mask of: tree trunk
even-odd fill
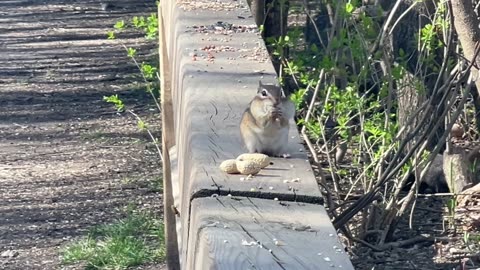
[[[479,21],[474,9],[474,7],[471,0],[451,0],[454,25],[456,31],[462,48],[463,49],[465,58],[471,61],[475,61],[475,64],[471,70],[474,80],[477,92],[471,95],[475,98],[474,103],[476,110],[476,127],[480,132],[480,85],[479,72],[478,68],[480,63],[479,57],[473,59],[475,52],[476,43],[480,41],[480,36]]]
[[[287,32],[287,22],[289,6],[289,0],[251,0],[249,2],[251,11],[257,25],[260,26],[264,25],[262,34],[266,42],[268,50],[271,56],[273,64],[277,74],[280,74],[281,59],[287,57],[287,48],[283,48],[280,57],[274,56],[272,52],[276,49],[276,46],[269,46],[269,39],[273,37],[276,41],[281,37],[285,36]]]
[[[434,72],[426,67],[418,64],[420,55],[417,43],[412,37],[417,36],[421,28],[430,23],[435,11],[435,7],[431,0],[427,0],[417,4],[401,19],[393,32],[390,45],[395,59],[400,58],[400,51],[403,51],[408,58],[406,65],[406,73],[397,86],[398,112],[399,128],[406,128],[403,134],[407,134],[410,129],[417,126],[417,119],[414,119],[408,126],[407,122],[413,117],[419,117],[411,115],[426,99],[438,97],[432,96],[437,78],[438,73]],[[414,4],[417,0],[403,0],[395,14],[393,21],[395,21]],[[427,149],[433,149],[438,141],[434,139]],[[437,134],[442,134],[443,127],[439,127]],[[412,147],[408,144],[405,150],[407,151]],[[420,73],[420,78],[415,75]],[[424,89],[418,89],[419,86]],[[437,106],[444,106],[440,104]]]
[[[258,26],[263,26],[264,29],[263,34],[264,38],[272,37],[277,38],[286,34],[287,28],[287,22],[289,6],[289,0],[251,0],[248,1],[253,18],[254,17],[255,21]]]
[[[287,25],[288,12],[289,8],[289,2],[286,0],[265,0],[265,9],[266,7],[265,14],[266,18],[264,24],[264,38],[273,37],[278,38],[278,37],[286,35]]]
[[[264,24],[263,23],[265,18],[265,0],[251,0],[247,2],[249,3],[251,12],[256,24],[259,26]]]
[[[478,78],[480,59],[479,58],[473,59],[474,58],[476,43],[480,41],[480,36],[479,21],[474,11],[474,8],[471,0],[451,0],[452,10],[454,22],[455,29],[458,35],[459,40],[463,50],[465,58],[470,61],[474,61],[475,63],[471,70],[475,83],[478,92],[480,90],[480,81]]]

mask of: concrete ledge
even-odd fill
[[[168,166],[171,171],[174,205],[177,210],[177,232],[182,269],[252,269],[246,265],[255,265],[256,269],[323,269],[315,266],[341,265],[345,269],[353,269],[345,253],[334,253],[341,248],[328,216],[321,205],[323,200],[294,123],[291,128],[289,148],[292,159],[274,159],[274,164],[251,180],[242,181],[240,175],[228,175],[218,170],[218,165],[225,159],[233,158],[246,151],[241,143],[239,131],[240,117],[255,93],[259,80],[266,82],[275,82],[275,74],[261,37],[253,27],[253,20],[247,7],[240,7],[238,2],[225,0],[220,2],[202,1],[172,1],[162,2],[161,11],[165,37],[163,46],[167,49],[163,61],[168,62],[169,70],[163,78],[170,86],[172,114],[163,116],[173,119],[172,130],[164,131],[165,140],[171,142],[169,149],[164,149],[164,153],[170,153]],[[248,249],[239,242],[241,238],[258,240],[266,243],[276,237],[265,238],[267,230],[272,235],[285,235],[282,246],[271,246],[272,254],[266,249]],[[297,223],[312,230],[301,232],[279,224]],[[226,223],[228,227],[209,226],[210,222]],[[316,254],[326,252],[328,260]],[[299,178],[299,182],[285,181]]]

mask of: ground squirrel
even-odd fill
[[[243,114],[240,125],[240,131],[244,143],[250,153],[262,153],[271,156],[289,156],[286,152],[287,148],[289,128],[289,120],[294,117],[295,109],[294,104],[284,95],[281,87],[273,84],[263,84],[260,80],[257,93]]]

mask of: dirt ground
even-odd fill
[[[114,40],[106,40],[106,33],[116,21],[142,15],[148,15],[156,10],[154,1],[115,0],[109,1],[89,0],[2,0],[0,4],[0,255],[0,269],[64,269],[60,262],[59,250],[73,239],[83,236],[94,225],[112,222],[123,215],[122,209],[131,203],[142,209],[150,209],[161,217],[161,192],[155,181],[161,180],[160,160],[152,143],[144,132],[138,130],[135,119],[126,114],[118,114],[111,105],[102,101],[103,96],[118,94],[128,107],[144,117],[159,137],[160,120],[149,95],[143,90],[137,69],[128,58],[121,43],[137,48],[141,60],[154,57],[155,45],[147,42],[138,31],[127,31]],[[161,269],[163,265],[149,265],[142,269]],[[101,3],[112,3],[104,11]]]
[[[159,136],[160,121],[148,94],[141,90],[142,86],[136,67],[128,58],[122,44],[135,47],[140,55],[139,61],[155,57],[155,45],[147,42],[138,31],[125,31],[114,40],[106,40],[106,34],[117,21],[155,12],[155,1],[113,0],[106,1],[94,0],[0,0],[0,269],[82,269],[81,265],[67,266],[61,265],[59,252],[65,245],[82,236],[95,225],[112,222],[123,215],[123,209],[132,204],[141,209],[149,209],[161,217],[162,201],[157,181],[161,180],[160,160],[153,145],[145,133],[138,130],[135,119],[128,115],[115,113],[113,106],[102,101],[103,96],[118,94],[129,108],[140,114]],[[436,242],[426,241],[383,251],[374,251],[360,245],[352,251],[352,261],[357,269],[460,269],[461,261],[468,256],[458,254],[469,248],[462,244],[462,235],[445,231],[443,218],[445,201],[426,198],[417,209],[414,230],[408,229],[408,218],[402,220],[396,237],[399,241],[413,238],[421,234],[442,239]],[[165,269],[164,264],[149,264],[134,269]],[[109,3],[105,11],[103,4]]]
[[[342,231],[339,231],[344,244],[347,249],[355,269],[362,270],[467,270],[480,269],[480,252],[479,209],[480,201],[478,195],[470,198],[468,205],[457,206],[449,211],[447,206],[452,196],[437,194],[418,194],[414,209],[409,208],[404,215],[400,217],[397,225],[389,241],[382,245],[375,244],[386,227],[373,228],[374,224],[378,226],[379,219],[369,211],[370,228],[367,236],[361,239],[365,242],[347,240]],[[349,227],[353,233],[359,233],[364,216],[358,215],[349,222]],[[343,179],[339,184],[342,194],[346,194],[351,186],[350,181]],[[330,190],[334,190],[333,181],[326,180]],[[324,161],[322,165],[323,169],[328,166]],[[315,172],[319,169],[314,165]],[[358,196],[364,193],[358,191]]]

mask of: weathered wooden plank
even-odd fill
[[[159,56],[160,78],[161,99],[160,101],[162,117],[162,146],[163,188],[164,218],[166,249],[166,261],[169,269],[180,269],[179,254],[179,248],[177,240],[176,220],[175,215],[171,208],[174,204],[171,173],[169,149],[175,144],[175,139],[173,127],[174,126],[171,81],[170,63],[166,45],[166,38],[163,14],[161,5],[158,10],[159,32]]]
[[[177,169],[174,173],[179,181],[179,194],[175,204],[182,214],[182,228],[188,228],[190,203],[193,199],[216,194],[229,194],[265,198],[277,198],[284,200],[322,203],[322,198],[308,163],[296,129],[292,121],[290,151],[291,159],[276,159],[274,165],[249,181],[241,181],[239,175],[226,175],[217,168],[224,159],[235,157],[245,151],[240,140],[239,125],[241,114],[255,93],[259,80],[275,82],[272,67],[258,33],[245,32],[228,35],[214,35],[196,32],[192,26],[212,25],[219,21],[241,25],[247,23],[227,13],[217,13],[213,16],[210,10],[198,10],[187,12],[174,8],[172,17],[175,23],[169,28],[177,32],[173,35],[170,55],[172,66],[172,91],[175,125],[174,124],[177,158]],[[213,45],[217,47],[228,45],[232,51],[214,53],[216,61],[210,62],[200,57],[208,54],[200,49]],[[265,55],[265,62],[260,62],[256,59],[242,58],[242,55]],[[188,236],[184,229],[180,241],[185,242]],[[284,183],[294,179],[299,179],[298,182]],[[192,58],[193,54],[198,58],[195,62]]]
[[[318,205],[250,198],[222,197],[197,199],[192,202],[192,214],[189,232],[191,236],[189,240],[186,269],[293,269],[297,270],[306,269],[354,269],[337,238],[336,233],[323,207]]]
[[[176,19],[185,27],[178,35],[177,42],[185,45],[177,50],[178,63],[174,74],[179,74],[177,86],[174,92],[175,127],[178,157],[182,162],[179,166],[179,179],[189,179],[194,176],[184,187],[185,197],[197,197],[208,196],[214,193],[242,195],[257,197],[279,197],[290,200],[298,200],[321,203],[321,196],[309,166],[295,126],[292,120],[290,151],[292,159],[277,159],[274,166],[251,181],[240,181],[241,176],[226,175],[217,169],[222,160],[235,157],[246,151],[241,142],[239,134],[239,125],[241,114],[255,94],[259,79],[274,82],[272,63],[267,64],[240,58],[241,53],[266,50],[262,44],[258,44],[258,37],[256,33],[241,33],[228,37],[228,45],[239,50],[215,54],[215,62],[201,61],[192,61],[192,54],[199,53],[200,48],[214,45],[218,47],[225,43],[219,40],[208,40],[206,34],[188,31],[187,25],[214,24],[216,20],[222,20],[229,23],[242,24],[243,20],[233,20],[231,16],[223,18],[220,12],[214,19],[207,20],[209,12],[196,10],[194,18],[190,13],[181,13]],[[283,180],[289,180],[300,177],[301,183],[289,185],[296,187],[290,191]],[[266,74],[254,73],[257,68],[270,72],[270,77],[265,78]],[[232,58],[238,59],[230,64]],[[256,41],[252,45],[252,39]]]
[[[250,180],[241,179],[246,176],[224,174],[217,167],[225,159],[233,158],[246,151],[240,140],[239,125],[241,115],[254,95],[259,81],[275,82],[275,74],[262,40],[258,34],[244,27],[253,24],[248,8],[239,6],[241,2],[223,0],[219,1],[162,1],[163,18],[165,22],[165,46],[170,65],[172,112],[174,123],[168,133],[173,133],[175,145],[167,145],[170,159],[172,188],[176,209],[180,211],[177,220],[178,241],[180,245],[180,262],[183,269],[331,269],[330,263],[352,269],[347,256],[327,246],[335,242],[340,247],[334,230],[322,206],[323,201],[300,140],[295,125],[291,123],[289,150],[290,159],[274,159],[274,164]],[[249,239],[256,239],[269,249],[245,245]],[[275,245],[273,238],[285,242],[283,246]],[[237,200],[227,197],[228,193],[236,196]],[[311,228],[302,230],[293,230],[294,225],[298,228]],[[272,198],[278,198],[282,204]]]

